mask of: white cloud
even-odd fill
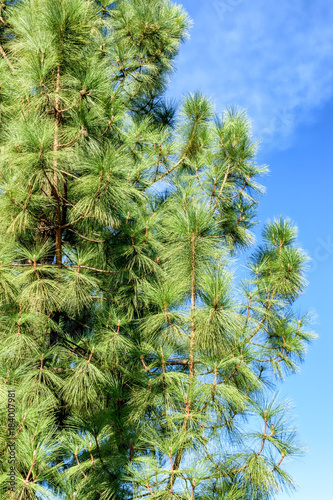
[[[178,71],[172,79],[171,95],[185,94],[191,91],[202,90],[213,98],[220,112],[229,104],[246,108],[253,121],[255,134],[267,145],[285,148],[299,122],[309,120],[314,109],[319,107],[333,97],[333,3],[328,0],[209,0],[205,2],[184,0],[183,5],[190,13],[194,21],[191,38],[182,48],[178,61]]]

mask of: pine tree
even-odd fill
[[[1,329],[0,362],[1,432],[0,436],[1,486],[5,498],[132,499],[207,499],[240,500],[271,499],[278,491],[294,487],[283,460],[302,451],[287,412],[290,403],[280,401],[271,389],[286,375],[297,370],[313,335],[307,331],[308,316],[298,316],[291,307],[304,288],[306,255],[296,244],[296,229],[289,220],[278,219],[265,225],[262,245],[252,251],[245,280],[240,281],[233,263],[242,250],[255,244],[250,228],[256,223],[256,207],[263,188],[258,182],[267,169],[256,164],[257,146],[245,113],[229,109],[218,119],[209,100],[200,94],[187,96],[179,112],[164,96],[175,58],[191,24],[182,8],[166,0],[124,0],[107,3],[89,0],[25,0],[3,2],[1,7],[0,112],[1,181],[0,204],[0,287]],[[8,426],[8,390],[15,392],[16,426],[14,437]],[[10,490],[8,452],[15,442],[15,493]]]

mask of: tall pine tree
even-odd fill
[[[266,169],[255,164],[257,149],[245,114],[230,109],[217,119],[208,99],[199,94],[186,97],[179,113],[163,97],[181,42],[186,38],[189,22],[182,8],[166,0],[121,0],[110,3],[90,0],[6,0],[0,8],[1,51],[0,68],[0,295],[1,321],[0,370],[1,426],[0,439],[1,485],[3,497],[22,500],[37,498],[96,499],[269,500],[281,489],[294,486],[284,467],[285,459],[299,453],[298,439],[285,414],[287,406],[270,391],[275,382],[297,369],[312,335],[306,330],[307,318],[295,314],[291,306],[303,291],[305,254],[296,244],[296,228],[287,220],[274,220],[263,229],[263,243],[249,258],[247,278],[240,283],[232,265],[241,250],[254,244],[250,229],[255,222],[256,206],[263,189],[257,182]],[[13,437],[8,426],[8,390],[15,391],[16,429]],[[15,493],[10,489],[8,453],[15,441]]]

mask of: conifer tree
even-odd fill
[[[0,367],[1,429],[0,436],[1,486],[4,498],[119,499],[245,500],[272,499],[277,492],[294,486],[284,464],[301,450],[287,412],[289,404],[278,399],[271,388],[286,375],[296,371],[313,336],[307,329],[307,316],[298,316],[291,307],[305,287],[304,268],[307,256],[296,244],[296,229],[289,220],[277,219],[265,225],[261,247],[254,248],[248,262],[247,277],[240,282],[233,263],[243,249],[255,245],[250,229],[256,222],[256,207],[263,188],[258,182],[267,169],[256,164],[257,145],[252,139],[250,125],[244,113],[229,109],[218,119],[209,100],[200,94],[190,95],[184,101],[179,112],[163,98],[175,58],[191,24],[182,8],[166,0],[120,0],[112,3],[88,0],[5,0],[0,8],[1,51],[0,68],[0,294],[1,322]],[[14,437],[8,430],[7,390],[15,391],[16,429]],[[10,490],[8,451],[15,441],[15,492]]]

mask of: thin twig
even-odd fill
[[[0,53],[6,61],[9,67],[13,74],[14,72],[15,74],[15,70],[14,68],[10,62],[8,58],[6,53],[1,45],[0,46]]]

